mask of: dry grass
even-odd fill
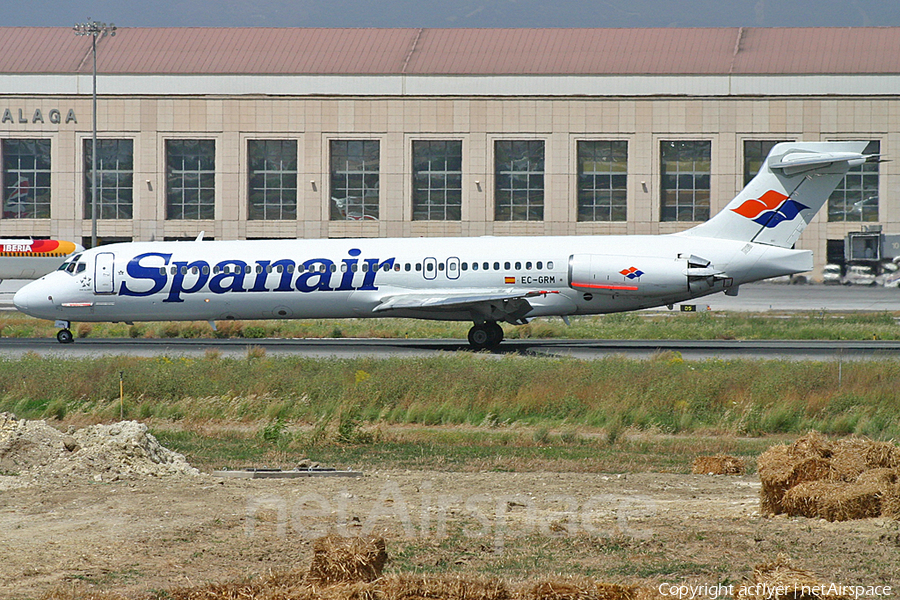
[[[704,456],[696,458],[692,463],[692,474],[731,475],[744,475],[746,468],[745,461],[738,457],[723,455],[715,456]]]
[[[755,568],[751,578],[738,587],[737,600],[837,600],[844,597],[835,595],[820,595],[810,592],[811,588],[824,586],[826,590],[828,585],[812,573],[796,567],[789,562],[783,555],[779,555],[773,562],[760,565]]]
[[[513,585],[501,579],[443,575],[412,575],[398,574],[381,576],[381,569],[388,558],[383,538],[367,537],[349,538],[328,535],[315,543],[313,563],[308,571],[293,570],[240,581],[158,591],[155,596],[172,600],[505,600],[661,600],[657,588],[604,583],[587,577],[543,578]],[[805,592],[804,588],[829,585],[813,574],[796,567],[780,554],[775,561],[757,566],[751,577],[737,587],[736,600],[842,600],[841,596],[817,595]],[[126,600],[125,596],[110,592],[97,592],[80,585],[45,594],[40,600]]]
[[[852,437],[832,442],[817,432],[811,432],[790,445],[775,446],[758,458],[758,470],[761,482],[761,509],[764,513],[821,518],[831,521],[841,521],[882,516],[896,518],[900,512],[900,448],[890,442],[875,442],[864,438]]]

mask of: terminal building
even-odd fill
[[[97,224],[99,242],[205,237],[219,239],[635,234],[671,233],[690,227],[717,213],[754,174],[773,143],[790,140],[867,140],[871,151],[891,159],[900,145],[900,28],[534,29],[373,29],[121,28],[112,36],[97,38]],[[3,204],[0,237],[33,236],[91,242],[92,40],[66,28],[0,27],[0,145]],[[900,234],[900,162],[870,162],[850,172],[797,245],[815,251],[817,271],[842,255],[845,235],[873,226]]]

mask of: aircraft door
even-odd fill
[[[424,259],[423,264],[423,270],[422,272],[425,279],[430,280],[434,280],[437,276],[437,262],[436,258],[430,257]]]
[[[109,252],[97,253],[95,260],[94,281],[94,290],[95,294],[110,294],[114,293],[114,254]]]
[[[460,259],[457,257],[452,257],[447,259],[446,270],[446,275],[448,279],[455,280],[460,277]]]

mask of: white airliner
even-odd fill
[[[0,282],[4,279],[36,279],[57,269],[66,258],[84,250],[82,246],[68,241],[52,240],[17,239],[0,239]]]
[[[673,304],[717,292],[736,295],[740,284],[812,270],[812,252],[791,248],[849,168],[879,157],[862,155],[867,142],[794,142],[776,144],[754,179],[719,213],[708,221],[684,232],[666,235],[247,241],[203,241],[183,242],[137,242],[100,246],[71,257],[59,270],[21,288],[13,299],[18,309],[30,315],[57,321],[59,342],[71,342],[70,321],[108,322],[205,320],[270,319],[397,317],[474,322],[467,339],[475,349],[495,348],[503,339],[500,322],[522,324],[535,317],[611,313]]]

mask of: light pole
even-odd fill
[[[96,47],[97,37],[103,37],[107,35],[115,36],[116,28],[114,24],[99,23],[89,18],[88,22],[76,24],[73,29],[78,36],[90,35],[92,39],[92,55],[93,59],[92,86],[92,144],[91,167],[91,187],[92,191],[91,206],[92,224],[91,247],[97,247],[97,181],[96,177],[97,167],[97,88],[96,80],[97,74],[97,56]]]

